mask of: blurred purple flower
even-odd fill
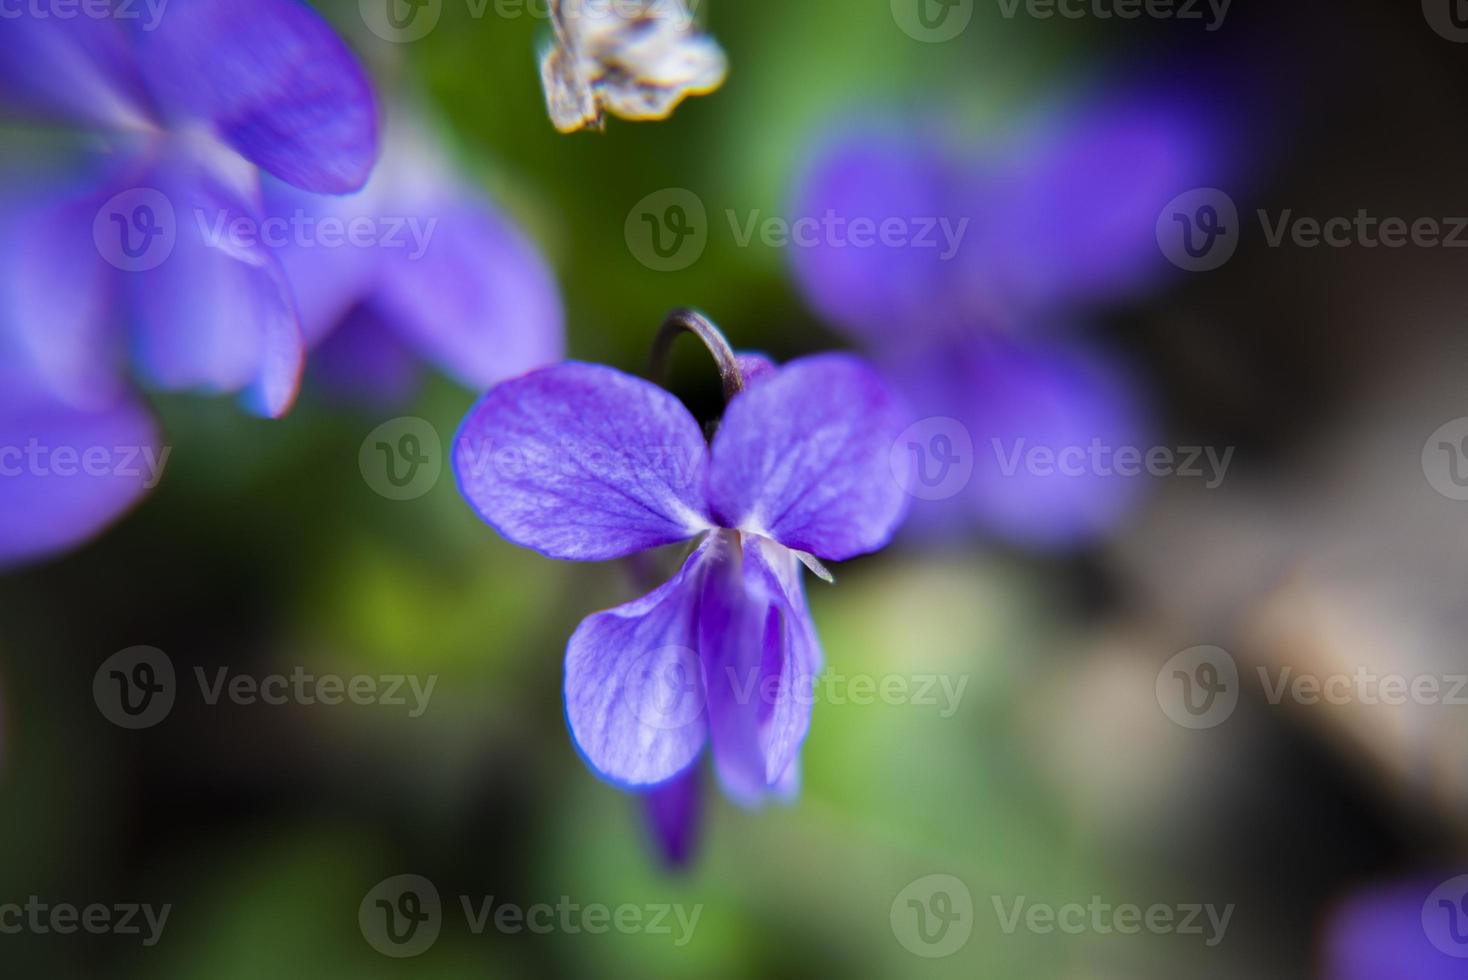
[[[37,558],[81,542],[119,517],[157,482],[135,464],[142,455],[163,458],[157,429],[127,375],[159,389],[241,394],[249,409],[273,417],[289,411],[299,387],[306,351],[341,323],[348,328],[328,352],[337,362],[331,376],[369,385],[391,376],[403,391],[413,368],[401,358],[411,347],[477,388],[560,356],[560,303],[547,268],[522,235],[435,158],[428,140],[403,139],[402,165],[373,172],[378,154],[378,107],[364,70],[324,20],[299,0],[173,0],[156,18],[24,16],[0,19],[0,113],[81,129],[76,151],[61,164],[25,162],[0,195],[0,252],[11,273],[0,287],[0,350],[8,383],[0,391],[0,499],[11,519],[0,519],[0,565]],[[412,217],[433,227],[411,253],[385,243],[385,230]],[[328,218],[344,233],[369,232],[341,247],[298,234],[299,224]],[[91,469],[53,461],[95,449],[108,451]],[[292,233],[273,241],[271,219]],[[361,350],[386,334],[396,343]]]
[[[325,387],[352,400],[391,405],[410,395],[420,375],[419,358],[427,359],[465,386],[481,390],[507,378],[559,360],[564,356],[564,316],[558,288],[551,270],[529,239],[443,160],[435,141],[400,110],[389,117],[383,156],[372,179],[359,195],[344,198],[307,194],[276,180],[265,181],[266,219],[312,227],[331,220],[343,229],[361,228],[373,243],[367,248],[322,248],[310,238],[288,238],[278,252],[297,299],[305,342],[313,348],[312,371]]]
[[[955,419],[972,438],[972,475],[966,485],[914,505],[915,530],[976,526],[993,536],[1028,547],[1060,548],[1094,539],[1115,527],[1140,495],[1139,482],[1091,465],[1091,448],[1147,447],[1146,404],[1128,373],[1092,347],[1067,340],[1064,329],[1086,308],[1138,295],[1172,271],[1154,236],[1157,219],[1171,198],[1202,183],[1215,165],[1215,124],[1183,100],[1140,95],[1129,89],[1052,116],[997,152],[970,154],[936,131],[913,125],[852,130],[821,143],[797,184],[791,216],[822,229],[792,249],[794,275],[808,302],[821,316],[866,343],[924,419]],[[1087,462],[1065,474],[1030,468],[1028,450],[1075,452],[1071,447],[1087,450]],[[927,452],[919,424],[913,450]]]
[[[1447,980],[1468,977],[1468,876],[1445,875],[1446,880],[1422,877],[1385,883],[1354,893],[1332,911],[1323,933],[1321,980]]]
[[[494,387],[468,415],[454,444],[453,461],[462,494],[504,538],[552,558],[583,561],[608,560],[702,537],[673,579],[642,598],[584,619],[568,643],[564,697],[570,730],[584,759],[604,779],[631,790],[663,789],[649,800],[652,820],[669,855],[685,853],[696,806],[676,783],[711,742],[715,770],[726,794],[744,806],[792,795],[798,786],[796,759],[810,722],[809,686],[823,659],[801,584],[800,562],[824,572],[817,559],[841,561],[884,547],[904,515],[907,500],[889,469],[889,450],[904,415],[886,384],[863,362],[848,355],[820,355],[765,372],[732,399],[710,446],[693,417],[674,396],[650,383],[602,366],[569,362]]]

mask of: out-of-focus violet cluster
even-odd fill
[[[8,270],[0,291],[0,567],[73,547],[111,524],[156,484],[163,438],[138,388],[238,394],[255,413],[280,417],[296,398],[308,349],[322,344],[322,373],[340,385],[389,394],[406,392],[413,376],[409,352],[436,362],[476,388],[560,357],[562,313],[551,273],[525,237],[439,159],[430,141],[404,127],[379,168],[379,105],[362,66],[324,20],[300,0],[174,0],[153,19],[22,16],[0,19],[0,115],[61,134],[0,163],[0,253]],[[389,246],[410,218],[426,229],[414,250]],[[330,239],[319,219],[336,218]]]
[[[917,463],[938,472],[942,454],[958,452],[939,420],[954,420],[971,440],[972,474],[961,485],[919,498],[909,525],[920,535],[973,530],[1021,547],[1051,550],[1086,544],[1108,533],[1124,520],[1143,491],[1143,484],[1090,464],[1095,452],[1149,446],[1154,435],[1146,397],[1127,365],[1083,335],[1080,320],[1102,308],[1135,299],[1176,272],[1156,243],[1156,222],[1170,200],[1216,176],[1222,165],[1216,123],[1199,103],[1126,87],[1052,113],[995,146],[960,145],[946,128],[917,123],[863,124],[828,135],[815,147],[794,191],[791,216],[823,231],[791,251],[794,276],[811,308],[865,345],[915,408],[911,442]],[[1067,474],[1029,464],[1031,449],[1058,452],[1070,446],[1087,452]],[[867,223],[867,241],[856,239],[854,220]]]

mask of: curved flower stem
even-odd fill
[[[722,381],[725,404],[744,389],[744,379],[733,350],[721,331],[704,315],[692,309],[676,309],[670,313],[661,326],[653,344],[650,361],[650,374],[653,381],[659,384],[664,382],[673,344],[681,333],[691,333],[699,338],[714,358]]]

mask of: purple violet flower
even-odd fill
[[[823,660],[801,585],[801,563],[824,574],[820,560],[841,561],[882,548],[906,512],[907,498],[890,468],[889,452],[905,415],[886,383],[860,359],[842,353],[801,358],[775,369],[741,358],[755,374],[731,399],[710,445],[688,409],[666,390],[608,367],[568,361],[495,386],[469,414],[453,445],[453,462],[461,492],[482,518],[508,540],[556,559],[600,562],[694,539],[697,543],[670,580],[638,600],[585,618],[568,642],[564,702],[575,746],[596,773],[624,789],[661,791],[649,800],[650,815],[670,856],[686,851],[691,789],[679,785],[708,745],[723,791],[743,806],[794,794],[798,780],[797,754],[810,724],[809,687]]]
[[[1143,482],[1085,462],[1082,472],[1034,472],[1026,463],[1028,451],[1104,453],[1151,444],[1146,402],[1129,371],[1091,345],[1070,339],[1079,311],[1142,294],[1173,271],[1154,239],[1156,221],[1171,198],[1208,182],[1217,166],[1215,124],[1196,102],[1137,91],[1113,92],[1044,120],[1014,141],[982,155],[966,151],[943,132],[907,125],[846,131],[819,144],[795,189],[792,216],[820,222],[824,231],[806,245],[791,249],[794,276],[808,303],[825,319],[868,344],[877,362],[917,410],[912,447],[925,453],[932,475],[942,472],[940,450],[973,472],[963,487],[937,486],[914,506],[912,526],[950,539],[958,525],[1025,547],[1050,550],[1090,542],[1114,529],[1141,496]],[[955,459],[951,435],[929,436],[951,420],[968,433],[967,460]],[[846,232],[860,219],[879,230],[896,221],[902,237],[884,231],[863,245]]]

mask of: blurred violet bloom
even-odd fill
[[[467,387],[481,390],[510,377],[563,359],[565,318],[554,274],[530,240],[444,160],[435,140],[402,109],[389,116],[382,158],[368,185],[357,196],[335,197],[308,194],[274,179],[265,181],[265,211],[278,227],[301,227],[308,232],[287,237],[278,252],[296,296],[305,343],[312,348],[311,374],[325,389],[346,399],[377,405],[400,403],[414,392],[424,358]],[[322,248],[308,230],[333,226],[362,234],[361,245]]]
[[[915,457],[913,529],[950,537],[954,528],[972,527],[1019,546],[1059,550],[1102,537],[1124,519],[1144,489],[1144,481],[1115,472],[1116,449],[1151,446],[1146,402],[1126,368],[1075,337],[1071,329],[1080,312],[1140,295],[1174,271],[1156,242],[1156,222],[1171,199],[1206,182],[1215,163],[1213,125],[1183,102],[1132,93],[1112,95],[1049,117],[996,152],[976,154],[921,126],[868,127],[832,136],[817,148],[797,185],[790,214],[808,229],[791,250],[795,279],[813,310],[864,343],[918,412],[904,438]]]
[[[851,355],[830,354],[798,359],[776,370],[756,371],[730,402],[711,444],[678,398],[652,384],[607,367],[571,362],[530,373],[493,388],[466,418],[453,446],[454,467],[463,496],[504,538],[552,558],[581,561],[609,560],[698,539],[672,579],[636,601],[585,618],[567,644],[564,699],[569,727],[580,753],[600,777],[629,790],[655,790],[645,801],[667,857],[687,856],[698,811],[695,765],[707,744],[724,793],[746,807],[794,795],[798,782],[797,755],[809,728],[812,678],[821,670],[822,655],[801,582],[801,563],[824,575],[820,560],[842,561],[883,548],[904,516],[908,500],[889,469],[889,450],[905,415],[883,379]]]
[[[1353,894],[1332,911],[1324,930],[1320,977],[1324,980],[1458,980],[1468,976],[1468,875],[1453,876],[1449,873],[1438,879],[1423,877],[1383,883]]]
[[[327,353],[337,376],[391,395],[384,378],[411,377],[410,348],[476,388],[559,356],[560,302],[547,269],[520,233],[436,159],[426,139],[404,139],[397,164],[372,177],[378,154],[378,105],[363,68],[323,19],[298,0],[172,0],[157,17],[0,18],[0,113],[73,134],[66,142],[49,141],[46,159],[13,159],[0,200],[0,252],[8,267],[0,299],[0,568],[75,546],[112,523],[154,486],[165,452],[155,423],[129,378],[158,389],[240,394],[250,410],[277,418],[296,398],[307,350],[340,325],[343,334]]]

